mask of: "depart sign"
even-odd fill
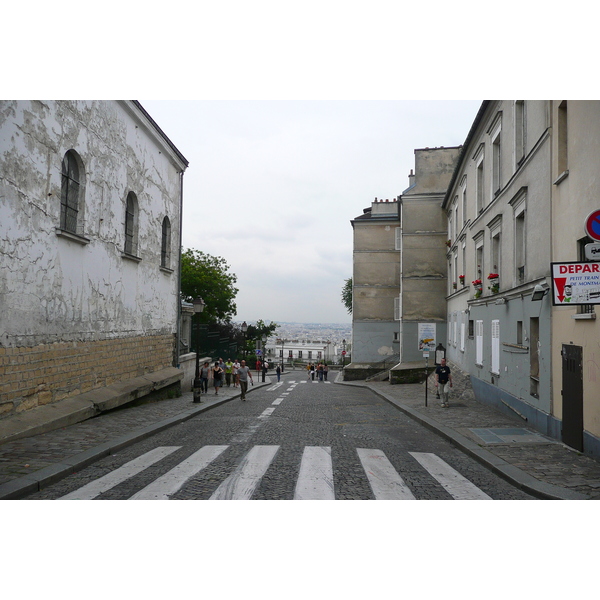
[[[592,304],[600,304],[600,263],[594,262],[566,262],[564,263],[551,263],[552,277],[553,305],[560,306]]]

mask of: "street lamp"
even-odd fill
[[[265,368],[266,354],[266,343],[268,338],[266,334],[262,334],[262,347],[263,355],[262,376],[262,382],[265,382],[266,366]]]
[[[199,364],[200,356],[199,348],[200,344],[200,323],[198,317],[196,324],[196,356],[195,377],[193,385],[193,403],[201,403],[201,389],[200,368]],[[194,313],[198,315],[204,311],[205,303],[201,297],[198,297],[193,300]]]
[[[243,347],[244,352],[243,357],[246,358],[246,335],[248,328],[248,326],[246,322],[244,321],[241,326],[241,329],[243,333],[244,337],[244,349]]]
[[[346,341],[344,338],[342,341],[343,346],[342,355],[343,365],[342,363],[343,369],[345,366],[345,359],[346,349],[345,351],[346,345]]]

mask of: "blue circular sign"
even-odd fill
[[[591,238],[597,241],[600,241],[600,208],[591,212],[586,219],[584,228],[587,235]]]

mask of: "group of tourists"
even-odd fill
[[[327,381],[328,373],[328,364],[320,362],[316,365],[313,363],[309,363],[307,366],[307,371],[308,379],[315,380],[315,375],[317,376],[319,381]]]
[[[203,366],[200,370],[201,389],[204,393],[208,393],[208,387],[209,379],[213,379],[213,384],[215,391],[215,395],[218,395],[219,390],[223,385],[224,380],[225,384],[229,388],[233,382],[234,387],[240,387],[243,391],[243,395],[242,399],[245,399],[245,390],[247,389],[248,375],[252,381],[250,370],[243,359],[241,362],[236,358],[234,362],[230,358],[225,362],[220,357],[219,360],[215,361],[214,366],[210,368],[210,363],[206,360]],[[245,383],[245,388],[241,383]]]

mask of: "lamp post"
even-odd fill
[[[246,336],[248,328],[248,324],[244,321],[241,326],[241,329],[243,333],[244,337],[244,346],[243,351],[244,349],[243,357],[245,360],[246,356]]]
[[[262,373],[262,382],[265,382],[266,366],[265,368],[266,354],[266,343],[268,338],[266,334],[262,334],[262,352],[263,356]]]
[[[200,356],[199,348],[200,344],[200,328],[199,317],[196,323],[196,354],[195,377],[193,385],[193,403],[201,403],[201,389],[200,368],[199,364]],[[193,300],[194,313],[198,315],[204,310],[205,304],[201,297],[198,297]]]
[[[284,344],[285,340],[286,339],[282,338],[281,343],[282,347],[281,354],[281,370],[283,373],[284,369],[284,359],[285,361],[284,354]]]
[[[345,363],[346,345],[346,341],[344,338],[342,341],[343,346],[342,355],[342,359],[343,363],[342,364],[343,368],[345,368]]]

